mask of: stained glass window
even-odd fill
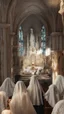
[[[19,28],[19,44],[18,48],[19,56],[22,56],[23,54],[24,47],[23,46],[23,33],[21,25]]]
[[[41,46],[43,54],[45,54],[46,44],[46,31],[44,26],[42,26],[41,33]]]

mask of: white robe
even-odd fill
[[[21,81],[18,81],[15,86],[13,95],[12,99],[10,103],[10,109],[12,114],[36,114],[36,111],[35,111],[31,102],[28,94],[26,88],[25,84]]]
[[[33,75],[30,80],[30,81],[29,85],[27,89],[32,103],[34,105],[41,105],[42,104],[43,106],[43,102],[42,95],[43,94],[42,89],[38,81],[37,77]]]
[[[62,99],[64,99],[64,77],[60,75],[58,75],[54,83],[55,84],[50,85],[48,90],[47,91],[44,96],[45,98],[52,107],[54,107],[57,102]]]
[[[27,92],[22,92],[22,95],[19,94],[19,93],[14,96],[16,97],[13,97],[10,103],[10,107],[12,114],[36,114],[36,111],[34,109],[32,104],[30,100]]]

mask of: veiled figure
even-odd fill
[[[51,84],[53,85],[50,85],[47,91],[44,95],[44,96],[46,100],[47,102],[48,100],[49,105],[52,107],[54,107],[57,102],[59,101],[60,97],[59,93],[55,85]]]
[[[62,99],[64,99],[64,77],[60,75],[58,75],[54,83],[55,84],[50,85],[48,90],[47,91],[44,96],[45,98],[52,107],[54,107],[57,102]]]
[[[28,94],[26,88],[25,84],[21,81],[18,81],[15,86],[15,87],[12,99],[10,103],[10,109],[12,114],[36,114],[36,111],[35,111],[31,102]]]
[[[38,81],[37,76],[33,75],[30,80],[30,81],[29,85],[27,89],[31,100],[33,105],[41,105],[42,104],[43,106],[43,101],[42,96],[43,92],[42,94],[42,89]]]
[[[58,102],[57,103],[53,109],[51,114],[64,114],[64,100],[61,100]]]
[[[6,78],[2,84],[0,88],[0,91],[4,91],[8,97],[11,97],[13,94],[15,84],[13,82],[10,78]]]
[[[37,77],[38,76],[33,75],[30,80],[29,86],[28,86],[27,90],[30,97],[32,103],[37,113],[37,114],[41,114],[44,113],[43,107],[44,109],[43,104],[44,106],[43,99],[43,94],[41,85],[40,85],[38,80]]]
[[[1,114],[2,111],[7,108],[7,97],[5,92],[1,91],[0,94],[0,114]]]

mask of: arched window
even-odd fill
[[[43,54],[45,54],[46,44],[46,31],[44,26],[42,26],[41,33],[41,46]]]
[[[19,28],[19,35],[18,33],[19,37],[19,44],[18,48],[19,56],[22,56],[23,54],[24,47],[22,46],[24,45],[23,42],[24,44],[23,39],[23,33],[21,25]]]

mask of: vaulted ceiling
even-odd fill
[[[33,15],[37,17],[35,18],[38,18],[43,24],[44,22],[44,25],[48,27],[49,30],[50,28],[50,31],[55,31],[57,18],[59,14],[58,13],[60,2],[60,0],[0,0],[0,10],[1,14],[0,12],[1,17],[0,21],[4,22],[11,23],[11,30],[17,30],[18,26],[24,22],[30,15]],[[53,28],[52,25],[52,21],[53,23]]]

